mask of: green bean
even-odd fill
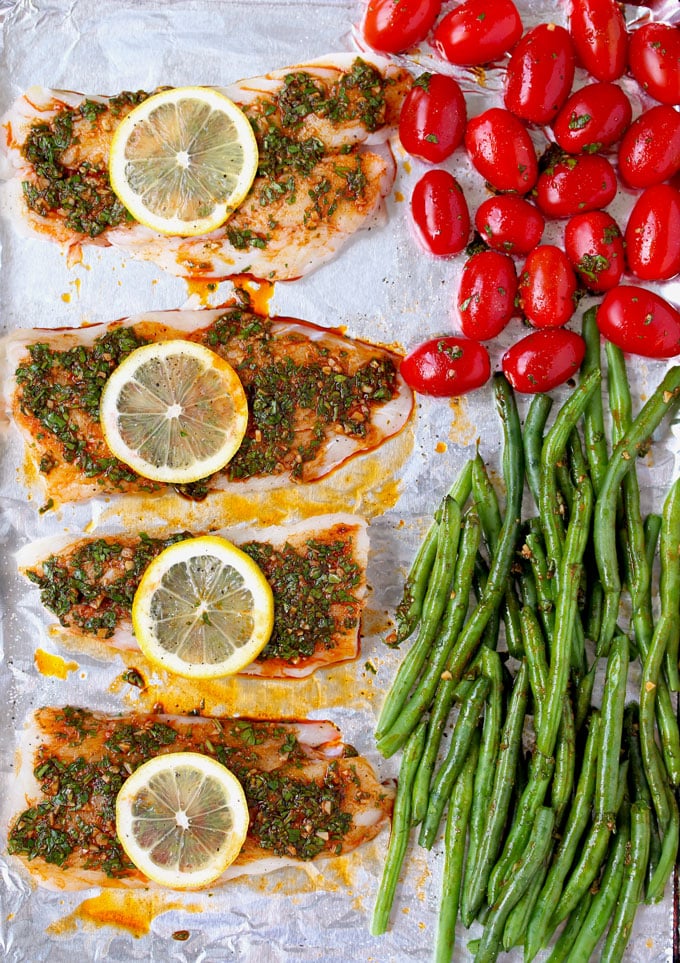
[[[523,649],[520,618],[520,607],[514,587],[507,585],[502,607],[502,616],[504,621],[506,646],[510,655],[517,660],[521,660],[523,656]]]
[[[631,702],[626,708],[624,715],[624,729],[634,801],[646,805],[650,811],[650,826],[649,857],[646,871],[649,881],[652,877],[660,859],[661,846],[654,815],[652,799],[644,769],[641,751],[639,733],[639,705]]]
[[[599,714],[595,709],[590,715],[588,732],[583,755],[583,763],[579,777],[574,799],[560,843],[528,925],[525,949],[525,960],[529,963],[546,943],[551,919],[565,880],[576,855],[580,841],[588,823],[594,791],[597,756],[600,744],[601,723]]]
[[[467,613],[475,560],[480,539],[480,526],[477,514],[472,510],[467,512],[463,521],[453,583],[441,625],[418,684],[407,700],[403,702],[400,712],[390,727],[384,730],[377,740],[377,749],[388,758],[402,746],[431,704],[439,685],[453,646],[457,639]],[[453,687],[449,687],[451,692],[451,698],[438,705],[436,712],[436,722],[431,722],[428,738],[428,746],[432,741],[432,735],[441,731],[446,722],[452,703]],[[427,759],[432,755],[432,765],[440,742],[437,737],[435,748],[426,750]]]
[[[502,942],[504,950],[509,951],[515,946],[522,944],[526,938],[527,926],[535,907],[548,871],[548,861],[546,860],[541,866],[526,891],[518,902],[513,908],[508,916],[503,933],[503,938]]]
[[[541,453],[543,442],[543,433],[552,405],[552,399],[549,395],[538,393],[533,396],[525,419],[523,436],[527,481],[537,507],[539,500]]]
[[[584,413],[584,434],[591,479],[596,495],[600,492],[606,471],[608,455],[604,421],[602,394],[600,388],[592,394]],[[600,335],[596,322],[596,308],[592,307],[585,312],[582,321],[582,333],[586,346],[585,356],[581,369],[581,377],[584,378],[592,370],[601,370]]]
[[[574,709],[575,725],[577,732],[581,730],[583,724],[587,718],[590,711],[592,699],[592,694],[596,677],[597,667],[597,659],[593,663],[586,673],[579,678],[577,683]]]
[[[614,811],[594,820],[581,849],[579,859],[572,871],[559,899],[551,921],[551,926],[554,928],[573,911],[581,899],[598,875],[606,854],[610,838],[616,824],[616,815],[625,793],[628,765],[625,761],[619,767],[619,779],[618,796]],[[603,731],[601,726],[601,737]]]
[[[469,697],[462,703],[451,738],[449,750],[433,781],[428,808],[420,831],[419,844],[429,849],[433,845],[440,824],[444,809],[449,798],[455,781],[461,772],[470,749],[471,742],[477,726],[489,688],[489,679],[480,676],[473,684]]]
[[[508,584],[520,525],[521,506],[524,483],[524,469],[519,418],[515,399],[508,382],[502,374],[495,374],[494,379],[495,397],[503,428],[504,437],[503,460],[503,473],[506,489],[506,511],[496,551],[493,556],[483,597],[470,616],[457,641],[448,667],[454,679],[459,679],[479,642],[489,620],[498,607]]]
[[[616,636],[608,659],[602,699],[601,718],[602,728],[593,811],[595,820],[603,819],[615,810],[618,788],[619,768],[629,660],[627,636],[620,634]]]
[[[650,846],[651,828],[651,814],[649,805],[645,802],[634,802],[631,809],[630,854],[624,865],[621,889],[610,927],[602,951],[601,963],[617,963],[622,960],[625,949],[629,939],[638,905],[641,901]]]
[[[665,659],[670,688],[674,691],[680,690],[680,681],[678,671],[678,647],[680,628],[680,482],[676,479],[667,496],[660,534],[661,579],[660,585],[661,619],[668,622]],[[674,786],[679,781],[671,776]],[[661,701],[662,692],[657,695]]]
[[[654,513],[649,513],[644,520],[645,553],[647,557],[647,561],[650,571],[652,569],[658,543],[662,521],[661,515]]]
[[[485,925],[480,945],[475,956],[475,963],[492,963],[496,960],[501,949],[503,932],[509,913],[526,891],[543,864],[548,858],[552,841],[552,833],[554,825],[554,814],[549,807],[540,807],[537,812],[530,830],[530,841],[524,853],[514,868],[514,872],[502,889],[496,902],[492,905],[490,913]]]
[[[587,891],[572,912],[546,963],[563,963],[568,957],[588,913],[594,896]]]
[[[563,456],[571,433],[584,411],[592,395],[600,383],[601,377],[599,370],[593,369],[582,381],[559,411],[552,427],[546,436],[541,454],[541,466],[539,496],[539,508],[544,531],[547,554],[558,566],[562,556],[564,541],[564,531],[558,503],[555,467]]]
[[[627,804],[622,807],[621,816],[617,824],[617,830],[598,891],[595,895],[587,915],[570,952],[569,959],[576,963],[589,960],[596,946],[604,932],[616,905],[622,885],[626,859],[628,853],[630,829],[630,808]]]
[[[421,616],[423,603],[436,554],[439,526],[444,500],[442,502],[435,513],[435,519],[422,542],[405,581],[403,595],[396,611],[397,633],[397,645],[412,634]],[[462,510],[471,492],[472,461],[468,460],[449,491],[448,496],[454,498]]]
[[[680,616],[680,558],[679,554],[680,534],[680,477],[671,488],[665,500],[660,538],[661,573],[660,580],[661,612],[656,624],[651,642],[643,663],[640,690],[640,741],[645,771],[661,831],[665,832],[670,816],[663,776],[657,763],[658,749],[655,740],[655,706],[657,690],[659,686],[661,666],[670,632]]]
[[[540,729],[545,699],[547,695],[548,675],[548,666],[545,651],[545,642],[541,628],[534,610],[527,606],[523,606],[520,615],[524,648],[528,669],[534,704],[535,726]]]
[[[522,554],[530,563],[534,577],[537,594],[538,610],[546,637],[550,641],[553,637],[555,617],[555,598],[553,573],[547,559],[541,536],[535,532],[529,532],[525,539],[525,549]]]
[[[649,398],[621,440],[617,444],[611,457],[596,505],[594,521],[594,547],[601,581],[604,587],[604,608],[600,636],[598,640],[598,653],[603,654],[608,651],[616,627],[621,589],[616,548],[616,528],[615,521],[618,492],[623,479],[634,463],[634,458],[646,448],[654,431],[668,412],[674,409],[680,399],[680,366],[673,366],[666,374],[660,385]]]
[[[680,816],[676,799],[674,794],[669,788],[667,792],[670,811],[670,817],[664,831],[659,862],[647,887],[646,902],[652,903],[662,899],[666,886],[677,860],[680,825]]]
[[[466,897],[467,885],[472,876],[476,864],[479,847],[486,829],[486,808],[492,796],[493,784],[499,749],[503,707],[503,676],[501,660],[496,652],[483,646],[481,653],[483,671],[490,683],[490,689],[485,709],[480,751],[474,782],[474,794],[469,823],[469,837],[462,902],[462,913],[466,914]]]
[[[476,864],[468,886],[467,876],[461,913],[464,925],[469,926],[483,902],[490,871],[502,842],[502,836],[510,805],[521,747],[522,732],[528,699],[529,682],[526,662],[522,662],[516,674],[500,742],[491,798],[485,800],[487,811],[484,834],[479,845]]]
[[[460,509],[455,499],[447,496],[444,501],[438,533],[437,552],[424,601],[420,629],[415,642],[402,662],[383,706],[375,735],[380,739],[394,723],[428,655],[449,597],[453,576],[460,530]]]
[[[487,470],[481,457],[478,453],[472,463],[472,493],[475,505],[478,512],[486,541],[491,555],[496,551],[502,525],[502,519],[497,496],[489,478]]]
[[[554,467],[557,484],[557,495],[560,506],[560,514],[564,517],[568,518],[571,514],[573,506],[574,494],[574,486],[571,477],[567,461],[562,458]]]
[[[455,931],[461,893],[467,829],[473,798],[473,783],[478,756],[479,741],[477,737],[472,743],[465,766],[457,779],[452,792],[447,817],[444,848],[444,863],[442,877],[442,889],[434,956],[434,963],[450,963],[455,943]]]
[[[411,825],[411,803],[413,779],[424,747],[426,735],[426,725],[424,720],[411,736],[405,748],[400,766],[398,788],[394,806],[389,844],[372,918],[371,933],[376,936],[384,933],[387,928],[399,876],[408,844]]]
[[[551,790],[551,806],[554,810],[556,825],[560,827],[565,812],[570,802],[575,776],[576,754],[576,738],[574,718],[571,702],[567,695],[564,701],[557,746],[553,779]]]

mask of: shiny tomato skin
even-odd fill
[[[575,65],[574,48],[568,32],[563,28],[554,24],[540,24],[526,32],[513,51],[507,69],[504,102],[507,109],[523,120],[543,125],[551,123],[568,97],[573,82]]]
[[[515,45],[522,35],[523,25],[516,7],[512,0],[466,0],[457,7],[445,15],[435,29],[433,37],[433,45],[442,58],[453,64],[468,66],[482,65],[498,59]]]
[[[455,78],[440,74],[425,73],[418,78],[404,100],[400,113],[399,134],[401,144],[408,153],[430,163],[438,164],[448,157],[462,143],[467,116],[465,98]]]
[[[639,189],[658,184],[673,177],[680,169],[680,113],[668,105],[656,105],[639,115],[624,134],[619,147],[618,157],[619,171],[622,181],[629,187]]]
[[[581,283],[591,291],[600,293],[610,289],[618,284],[625,269],[625,256],[623,238],[619,227],[613,217],[604,211],[592,211],[575,215],[567,223],[564,237],[565,251]]]
[[[493,196],[482,202],[475,214],[475,227],[484,241],[490,248],[511,254],[526,255],[539,244],[545,228],[545,219],[539,210],[524,198],[510,194]]]
[[[572,0],[572,8],[569,24],[570,31],[576,51],[581,63],[598,81],[612,81],[621,77],[626,69],[628,46],[628,38],[624,18],[619,4],[614,0]]]
[[[632,109],[629,99],[617,84],[597,82],[579,89],[570,96],[558,114],[553,124],[553,131],[557,144],[564,150],[570,153],[594,153],[617,142],[630,125],[632,118]]]
[[[415,185],[411,200],[412,218],[421,242],[427,251],[435,256],[446,257],[459,253],[467,244],[470,234],[470,219],[468,207],[463,191],[456,179],[447,170],[435,169],[427,172]]]
[[[503,355],[501,363],[503,372],[514,389],[519,392],[530,394],[549,391],[577,374],[585,355],[585,342],[579,334],[564,328],[557,328],[532,332],[511,346]]]
[[[643,280],[667,280],[680,272],[680,191],[669,184],[660,184],[648,188],[642,192],[630,213],[625,232],[626,254],[629,270],[637,277]]]
[[[570,262],[564,252],[554,245],[547,244],[536,247],[527,257],[519,275],[518,292],[518,305],[531,325],[537,328],[554,328],[563,326],[574,312],[575,306],[574,296],[577,288],[576,278]]]
[[[666,300],[648,289],[633,285],[620,285],[607,293],[598,308],[596,317],[598,328],[603,336],[626,352],[653,358],[670,358],[680,354],[680,312]]]
[[[451,397],[461,395],[482,386],[490,378],[490,360],[486,348],[479,342],[453,336],[434,338],[420,345],[407,354],[400,366],[400,372],[409,386],[418,393],[441,397]]]
[[[607,206],[615,197],[618,185],[615,170],[606,158],[598,154],[585,155],[569,155],[556,162],[539,176],[536,187],[536,204],[546,216],[557,218],[568,217],[580,212],[600,209]]]
[[[535,148],[526,128],[521,121],[509,111],[502,108],[491,108],[469,120],[463,142],[474,167],[496,190],[525,194],[534,187],[538,174],[538,166]]]
[[[427,36],[439,13],[442,0],[369,0],[364,15],[361,27],[362,34],[368,45],[375,50],[386,53],[398,53],[408,49],[421,41]]]
[[[465,336],[474,340],[485,341],[496,337],[506,326],[515,311],[515,297],[517,290],[517,279],[514,263],[509,255],[494,251],[480,251],[469,258],[463,269],[457,301],[457,307],[462,331]]]
[[[655,99],[663,104],[674,105],[680,104],[680,26],[656,22],[652,22],[644,25],[633,32],[630,40],[629,61],[631,72],[642,88]]]

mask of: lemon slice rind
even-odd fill
[[[160,754],[144,763],[125,781],[116,799],[116,831],[124,851],[135,866],[152,881],[168,888],[190,890],[201,888],[215,881],[237,857],[246,838],[249,821],[247,802],[242,786],[231,771],[211,757],[192,752]],[[205,801],[204,809],[200,807],[201,794]]]
[[[261,652],[270,638],[274,622],[274,604],[272,590],[264,575],[252,558],[223,537],[208,535],[184,540],[168,547],[151,562],[141,579],[133,600],[132,619],[134,632],[143,654],[154,665],[172,674],[188,678],[206,680],[233,675],[251,663]]]
[[[166,484],[186,484],[197,481],[223,469],[233,457],[242,443],[248,424],[247,399],[239,378],[229,363],[203,345],[179,339],[152,343],[136,349],[112,372],[104,387],[100,401],[100,422],[105,441],[113,454],[142,477]],[[194,379],[188,384],[180,378]]]
[[[250,122],[241,109],[220,91],[212,87],[173,87],[150,96],[127,114],[114,131],[109,154],[109,177],[112,189],[135,220],[149,228],[162,234],[188,236],[207,234],[221,226],[247,196],[258,169],[258,147]]]

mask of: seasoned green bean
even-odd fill
[[[592,484],[596,495],[599,494],[605,476],[608,459],[607,443],[604,424],[602,393],[599,387],[591,396],[584,413],[584,432],[587,456]],[[582,321],[582,333],[586,346],[585,356],[581,369],[581,377],[585,378],[592,370],[601,370],[600,334],[596,322],[596,307],[591,307],[584,314]]]
[[[616,506],[621,483],[637,457],[648,445],[652,435],[666,414],[675,409],[680,399],[680,366],[673,366],[666,374],[661,383],[649,398],[612,453],[595,509],[594,524],[594,545],[600,578],[604,588],[604,607],[598,649],[599,654],[606,654],[614,634],[618,615],[621,585],[616,547]]]
[[[424,601],[420,629],[416,640],[401,664],[383,706],[376,731],[378,740],[390,729],[400,712],[402,707],[426,660],[450,595],[459,538],[461,517],[460,508],[456,500],[447,496],[444,503],[438,531],[437,552]]]
[[[409,840],[411,825],[411,804],[413,779],[424,747],[426,735],[426,725],[424,720],[411,736],[405,748],[400,766],[398,787],[394,806],[389,844],[372,918],[371,929],[372,935],[380,935],[386,931],[399,877]]]
[[[478,724],[489,688],[489,680],[482,676],[474,682],[468,698],[461,704],[459,714],[451,737],[449,750],[433,781],[428,808],[420,830],[419,844],[429,849],[434,843],[445,807],[449,798],[455,781],[461,772],[469,751],[472,740]]]
[[[479,739],[475,738],[462,771],[456,781],[451,796],[447,817],[444,848],[444,864],[442,876],[442,889],[434,956],[434,963],[451,963],[455,942],[455,932],[462,885],[467,830],[473,798],[473,785],[478,757]]]
[[[537,507],[539,503],[540,474],[541,466],[541,452],[543,445],[543,433],[553,402],[549,395],[538,393],[533,396],[525,419],[523,437],[527,481]]]
[[[623,955],[630,936],[637,908],[642,899],[646,868],[649,855],[651,832],[651,814],[649,805],[645,802],[634,802],[631,808],[630,852],[623,869],[623,877],[619,896],[608,933],[602,951],[601,963],[618,963],[623,959]]]

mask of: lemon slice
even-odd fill
[[[122,847],[135,866],[150,879],[164,886],[180,889],[193,889],[208,885],[219,877],[238,855],[246,837],[249,820],[248,808],[243,788],[231,771],[210,757],[191,752],[178,752],[158,756],[143,764],[125,781],[116,799],[116,831]]]
[[[111,144],[109,159],[109,175],[112,188],[122,203],[137,221],[162,234],[194,235],[207,233],[218,228],[246,197],[257,171],[258,149],[253,131],[245,114],[228,98],[214,89],[201,87],[181,87],[163,91],[146,99],[129,113],[116,128]]]
[[[247,399],[239,378],[230,365],[214,352],[200,344],[181,340],[172,340],[145,345],[132,351],[111,374],[104,387],[100,401],[100,421],[106,443],[115,456],[142,476],[159,482],[183,484],[199,480],[223,468],[238,450],[246,431],[248,419]]]
[[[190,539],[171,545],[157,556],[146,569],[133,599],[132,620],[136,637],[144,655],[152,662],[174,674],[195,679],[209,679],[233,674],[252,662],[266,645],[273,629],[274,607],[272,591],[261,570],[249,556],[224,538],[209,535]]]

